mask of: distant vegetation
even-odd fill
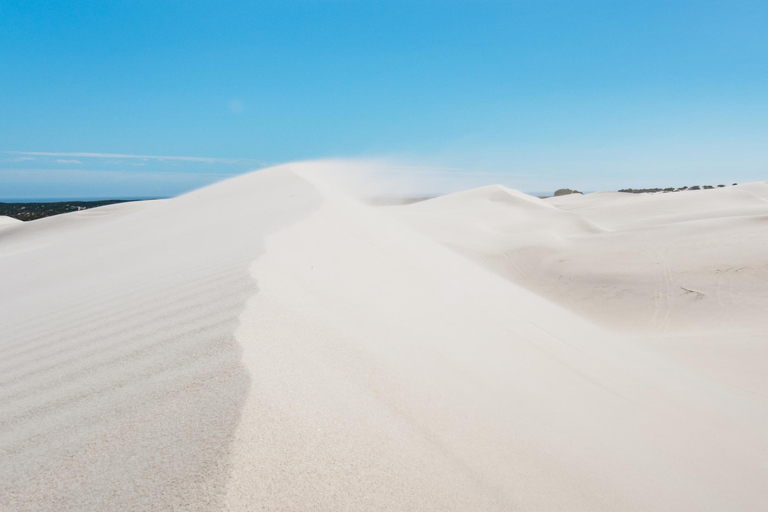
[[[676,192],[689,190],[713,189],[716,187],[709,185],[702,186],[692,186],[690,187],[686,186],[678,188],[671,187],[667,188],[657,188],[635,189],[630,188],[626,189],[620,189],[619,192],[632,193],[638,194],[641,193],[661,193]],[[716,188],[723,188],[727,185],[719,184]],[[737,182],[732,185],[737,185]]]
[[[0,216],[6,216],[15,218],[24,221],[28,221],[50,216],[118,203],[128,202],[132,200],[103,200],[99,201],[74,201],[52,202],[9,203],[0,202]]]
[[[574,194],[583,194],[583,193],[577,190],[567,189],[569,188],[565,188],[563,189],[559,189],[555,191],[554,196],[560,196]]]

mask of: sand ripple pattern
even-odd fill
[[[280,194],[302,186],[303,179],[282,175],[280,184],[262,187],[240,187],[236,180],[196,193],[147,206],[74,231],[64,242],[47,245],[33,239],[32,250],[23,251],[30,234],[4,240],[0,247],[0,274],[5,282],[0,292],[0,499],[2,510],[221,510],[229,472],[229,446],[250,386],[250,376],[241,363],[241,348],[233,336],[245,303],[258,289],[248,271],[249,266],[263,251],[263,236],[296,220],[317,206],[320,197],[306,194],[294,201]],[[45,224],[34,225],[35,237],[45,237]],[[268,173],[256,178],[269,183]]]

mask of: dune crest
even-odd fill
[[[250,376],[241,364],[241,347],[234,338],[239,313],[258,286],[248,275],[249,263],[263,252],[263,236],[314,209],[320,201],[310,185],[294,175],[267,172],[220,184],[172,200],[106,208],[110,214],[96,209],[29,222],[0,241],[1,298],[0,389],[0,500],[6,510],[222,510],[229,471],[229,446],[249,388]]]
[[[0,407],[0,494],[13,510],[350,510],[759,510],[768,499],[765,430],[768,414],[760,397],[711,379],[648,345],[609,331],[497,274],[497,270],[428,235],[433,227],[446,230],[465,215],[454,242],[470,240],[474,249],[504,243],[571,247],[574,238],[611,235],[592,222],[497,186],[404,207],[372,208],[350,199],[317,178],[310,162],[255,172],[177,198],[97,217],[98,209],[65,238],[31,223],[0,241],[0,271],[7,286],[0,291],[1,360]]]
[[[0,229],[7,227],[20,225],[19,224],[23,221],[21,221],[12,217],[4,216],[0,216]]]

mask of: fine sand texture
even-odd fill
[[[19,220],[12,217],[4,216],[0,216],[0,229],[2,229],[8,227],[15,226],[21,224],[22,221]]]
[[[446,196],[405,207],[390,208],[391,212],[405,223],[501,275],[604,326],[619,331],[637,333],[681,333],[750,330],[765,334],[768,330],[768,281],[768,183],[756,183],[719,189],[660,194],[603,193],[563,196],[542,200],[528,196],[526,201],[499,200],[503,194],[521,196],[519,192],[496,186]]]
[[[717,189],[660,194],[636,194],[607,192],[561,196],[542,200],[499,186],[466,191],[404,207],[389,208],[391,214],[409,226],[504,277],[612,331],[624,333],[704,375],[768,401],[768,310],[768,183],[753,183]],[[500,197],[523,197],[525,201],[500,200]],[[551,214],[551,206],[556,207],[560,217]]]
[[[757,371],[735,383],[732,373],[743,371],[744,353],[764,354],[765,326],[749,312],[735,348],[728,346],[736,321],[723,319],[716,328],[684,328],[691,313],[670,313],[668,322],[631,317],[613,324],[571,302],[578,293],[607,304],[611,301],[589,289],[598,273],[634,284],[639,278],[630,259],[605,268],[608,248],[618,254],[633,230],[647,230],[652,241],[709,236],[699,223],[726,224],[714,237],[735,229],[740,235],[724,243],[757,260],[767,232],[760,229],[759,192],[753,205],[724,200],[723,215],[695,218],[695,204],[644,220],[629,218],[649,208],[628,206],[624,225],[593,203],[543,201],[496,185],[402,207],[369,207],[343,194],[320,179],[325,169],[352,164],[323,162],[286,165],[238,177],[171,200],[116,205],[33,221],[0,232],[0,501],[3,510],[177,510],[226,511],[279,510],[367,510],[760,511],[768,500],[768,403]],[[558,298],[547,288],[555,260],[586,249],[595,241],[592,266],[573,256],[572,281]],[[724,249],[689,259],[698,279],[710,279],[704,270],[732,253]],[[760,300],[759,283],[733,280],[733,293]]]

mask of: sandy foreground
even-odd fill
[[[168,200],[118,204],[29,222],[0,225],[0,510],[138,510],[367,510],[760,511],[768,504],[768,192],[768,183],[662,195],[592,194],[543,201],[497,185],[404,206],[369,208],[326,184],[314,171],[323,164],[303,163],[259,171]]]

